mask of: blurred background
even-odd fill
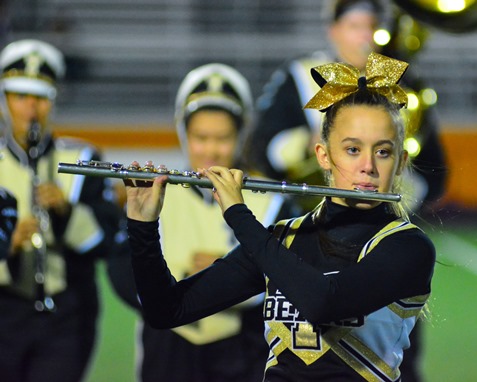
[[[52,43],[63,51],[68,61],[68,75],[58,105],[58,123],[64,124],[79,123],[83,125],[102,123],[117,124],[133,121],[137,124],[170,124],[174,97],[179,84],[185,73],[192,68],[207,62],[218,61],[233,65],[250,80],[256,97],[273,70],[285,59],[325,47],[327,1],[301,0],[277,0],[273,1],[253,0],[136,0],[132,2],[124,0],[2,0],[1,30],[3,41],[34,36]],[[456,9],[464,8],[458,12],[442,12],[437,7],[444,0],[400,0],[400,10],[409,11],[420,18],[402,22],[403,45],[413,56],[414,65],[420,68],[423,78],[434,87],[439,96],[439,107],[443,121],[453,125],[472,124],[477,116],[474,106],[477,99],[477,74],[475,70],[477,17],[473,0],[460,0],[447,2]],[[389,24],[393,22],[394,13],[389,12]]]
[[[64,53],[67,59],[67,76],[60,89],[55,118],[56,132],[88,139],[102,149],[107,160],[129,163],[132,159],[161,161],[171,168],[180,168],[182,161],[173,124],[174,97],[180,82],[190,69],[209,62],[221,62],[234,66],[250,80],[256,98],[271,74],[284,60],[326,47],[326,11],[330,1],[302,0],[133,0],[0,0],[0,45],[22,38],[36,38],[52,43]],[[408,57],[424,82],[437,93],[437,108],[441,124],[441,134],[449,165],[449,177],[446,194],[436,208],[436,214],[425,224],[438,249],[439,263],[436,270],[430,316],[425,326],[425,347],[423,365],[427,381],[477,381],[477,366],[472,358],[477,351],[477,329],[474,324],[477,313],[477,240],[475,236],[477,199],[476,154],[477,136],[477,3],[473,0],[413,0],[389,1],[387,24],[390,33],[400,31],[395,41],[404,56]],[[103,304],[100,339],[88,382],[123,381],[134,381],[134,314],[115,298],[101,269]]]

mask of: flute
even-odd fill
[[[167,183],[179,185],[186,187],[193,185],[203,188],[213,189],[212,183],[209,179],[202,177],[198,172],[188,171],[168,170],[165,166],[161,165],[157,167],[146,165],[143,167],[125,166],[116,162],[95,161],[91,160],[87,161],[78,160],[75,164],[69,163],[58,163],[58,173],[82,175],[89,176],[115,178],[145,181],[144,186],[155,178],[161,175],[167,175]],[[320,186],[294,183],[274,181],[256,180],[245,177],[243,181],[242,189],[250,190],[254,192],[275,192],[299,195],[320,196],[325,196],[367,200],[387,202],[399,202],[401,199],[401,195],[392,193],[380,193],[376,191],[360,190],[349,190]]]

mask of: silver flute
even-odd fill
[[[161,165],[157,167],[147,164],[143,167],[135,166],[125,166],[116,162],[94,161],[90,160],[86,161],[79,160],[75,163],[58,163],[58,173],[82,175],[89,176],[115,178],[135,180],[137,186],[146,186],[150,185],[153,179],[162,175],[167,175],[167,183],[179,185],[186,187],[193,185],[197,187],[214,189],[212,182],[197,172],[189,171],[168,170],[165,166]],[[245,177],[243,181],[242,189],[250,190],[254,192],[275,192],[299,195],[318,196],[326,196],[377,201],[388,202],[399,202],[402,198],[400,194],[388,193],[380,193],[376,191],[358,190],[348,190],[304,184],[274,181],[256,180]]]

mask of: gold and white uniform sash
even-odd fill
[[[91,208],[78,202],[85,176],[58,174],[56,170],[57,162],[75,162],[79,159],[90,160],[94,149],[89,144],[65,138],[56,140],[54,149],[50,151],[49,155],[40,158],[38,165],[38,175],[42,181],[53,181],[59,185],[68,201],[74,206],[63,237],[63,244],[81,254],[96,246],[104,236]],[[32,215],[32,170],[27,166],[22,165],[12,154],[8,149],[2,150],[3,158],[0,162],[0,185],[10,189],[18,201],[18,220]],[[50,225],[49,229],[43,233],[47,244],[47,257],[45,277],[45,293],[53,295],[62,291],[66,288],[66,276],[65,263],[61,254],[51,247],[54,243],[54,236]],[[0,261],[0,286],[8,286],[27,297],[33,297],[34,280],[24,280],[19,283],[25,286],[15,285],[6,261]],[[24,249],[22,261],[26,262],[24,267],[32,267],[34,263],[32,248],[27,245]]]

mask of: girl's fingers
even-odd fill
[[[243,181],[243,173],[241,170],[229,169],[225,167],[217,166],[213,166],[206,170],[200,170],[200,172],[210,180],[214,188],[213,196],[220,206],[223,212],[235,204],[243,203],[243,198],[241,193],[241,189]]]
[[[215,166],[204,170],[203,175],[209,179],[214,187],[215,189],[221,186],[226,183],[225,182],[222,175],[217,168],[217,166]]]
[[[213,177],[222,183],[231,182],[233,181],[241,185],[243,180],[243,171],[236,169],[229,169],[225,167],[219,166],[213,166],[206,170],[210,174],[211,172]]]
[[[240,185],[241,188],[243,184],[243,171],[238,169],[231,169],[230,171],[236,183]]]
[[[216,179],[222,183],[225,183],[225,181],[230,181],[232,177],[229,169],[225,167],[217,166],[213,166],[208,169],[208,173],[212,173],[212,176]]]
[[[155,197],[163,197],[164,195],[168,177],[165,175],[157,177],[156,177],[153,182],[153,192]]]

